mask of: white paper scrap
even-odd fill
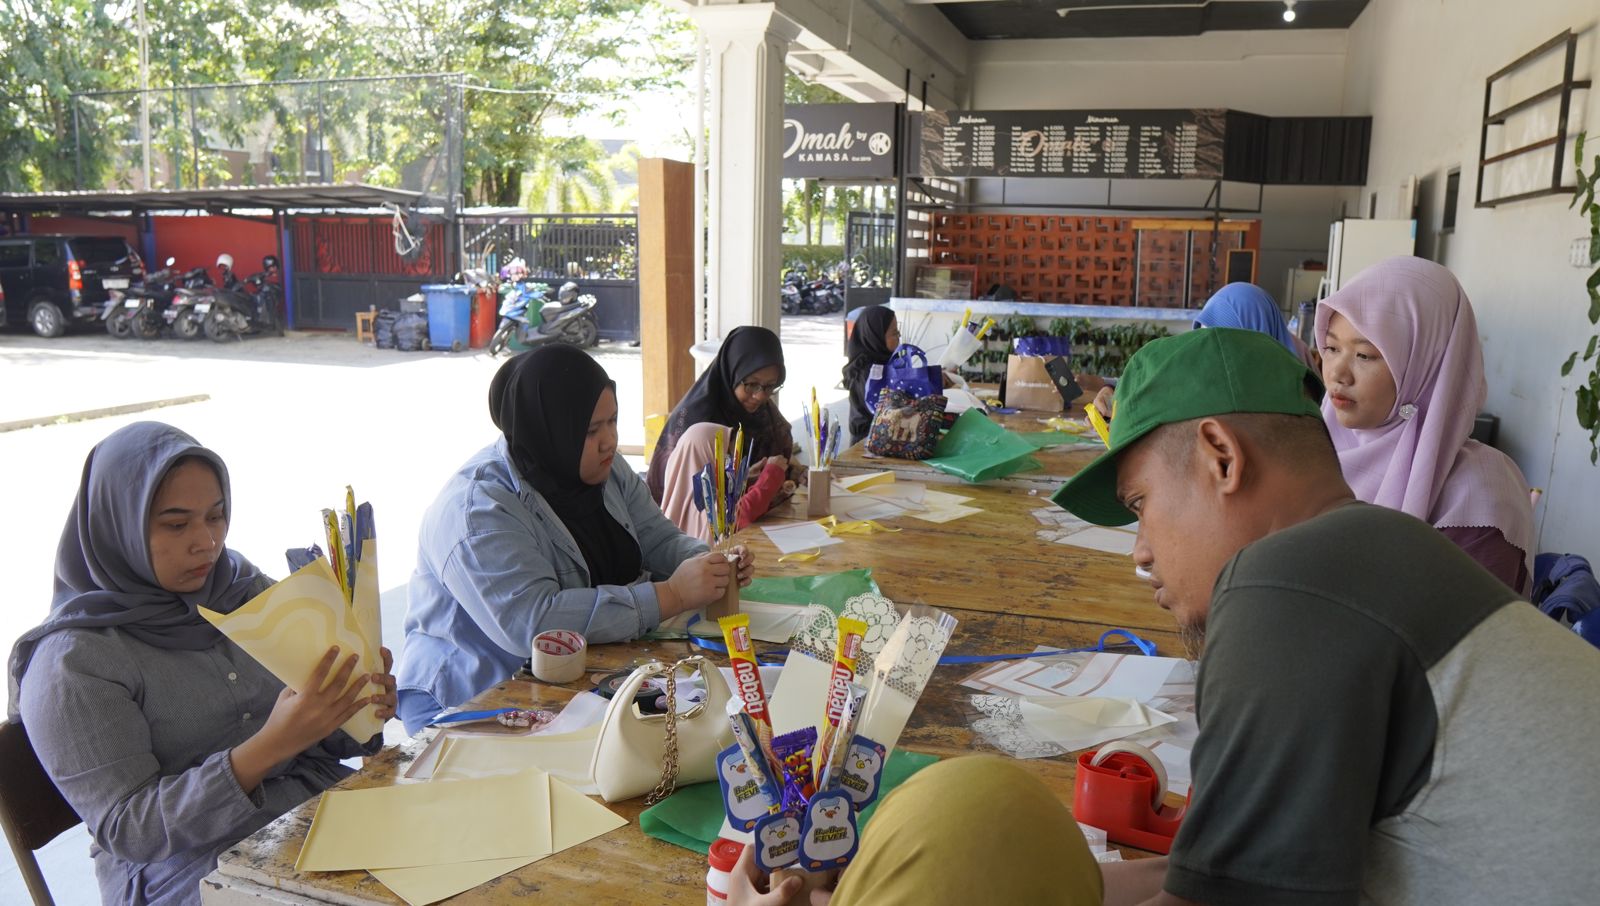
[[[771,541],[779,550],[782,555],[812,550],[817,548],[841,543],[840,539],[830,536],[824,527],[814,521],[796,524],[772,527],[763,525],[763,530]]]

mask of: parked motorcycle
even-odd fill
[[[281,307],[283,298],[281,286],[271,280],[279,275],[277,257],[269,255],[262,259],[263,270],[237,283],[235,287],[217,287],[208,304],[202,300],[195,305],[195,312],[203,314],[203,331],[208,338],[219,343],[237,340],[249,335],[283,336]],[[218,263],[226,276],[231,274],[231,256],[221,256]]]
[[[140,284],[124,290],[110,289],[100,318],[105,322],[109,334],[120,339],[136,336],[145,339],[154,339],[162,334],[163,329],[172,325],[174,316],[172,305],[179,283],[189,281],[195,271],[176,278],[172,269],[175,259],[169,257],[161,270],[148,274]]]
[[[598,344],[598,324],[593,311],[597,301],[593,294],[579,294],[577,284],[569,281],[562,286],[554,298],[550,298],[551,290],[546,284],[516,281],[502,284],[502,291],[507,295],[499,310],[500,322],[488,345],[489,355],[496,356],[508,348],[513,337],[524,346],[531,347],[550,342],[563,343],[583,348],[591,348]]]
[[[786,272],[781,290],[780,307],[784,314],[818,314],[835,312],[843,309],[843,297],[842,290],[825,278],[810,281],[804,269],[797,268]]]

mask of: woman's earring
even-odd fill
[[[1404,420],[1410,420],[1416,415],[1417,407],[1413,404],[1407,403],[1400,406],[1399,411],[1399,416]]]

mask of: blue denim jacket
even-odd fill
[[[574,539],[542,497],[518,475],[508,458],[503,438],[478,452],[451,477],[422,520],[416,571],[409,584],[406,636],[396,672],[399,689],[424,692],[448,708],[509,677],[530,656],[532,636],[549,629],[567,629],[582,633],[591,644],[628,640],[655,629],[661,619],[653,580],[667,579],[683,561],[707,550],[705,543],[685,535],[664,516],[637,475],[618,456],[602,493],[607,510],[638,540],[645,574],[634,585],[591,587],[587,565]]]

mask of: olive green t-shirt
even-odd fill
[[[1600,819],[1600,781],[1592,780],[1600,747],[1600,652],[1520,600],[1433,527],[1397,511],[1355,502],[1261,540],[1242,550],[1222,571],[1214,591],[1196,691],[1200,729],[1192,757],[1194,796],[1170,856],[1167,892],[1207,904],[1484,904],[1593,902],[1600,892],[1600,860],[1593,856],[1592,830]]]

